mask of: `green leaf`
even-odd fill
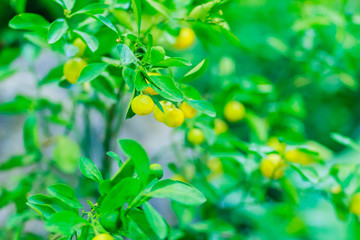
[[[220,31],[223,35],[228,41],[231,44],[238,47],[242,47],[242,48],[244,47],[242,43],[240,41],[232,32],[227,29],[223,27],[220,27]]]
[[[135,168],[135,170],[139,177],[144,181],[146,181],[149,173],[150,162],[146,152],[145,151],[139,143],[134,140],[130,139],[120,139],[118,142],[120,147],[126,156],[127,156],[133,160]]]
[[[117,154],[114,152],[110,151],[106,153],[106,154],[117,161],[119,167],[123,166],[122,165],[122,161],[118,154]]]
[[[137,23],[138,29],[138,34],[140,35],[141,24],[142,8],[141,4],[141,0],[131,0],[132,5],[134,13],[135,19]]]
[[[16,114],[23,113],[27,112],[31,108],[33,104],[33,100],[31,98],[24,96],[18,95],[20,96],[16,96],[14,100],[12,101],[0,104],[0,114]]]
[[[182,66],[190,66],[192,65],[190,61],[186,59],[178,57],[168,57],[163,60],[159,61],[155,63],[153,63],[154,66],[161,67],[165,67]]]
[[[67,9],[70,11],[71,11],[75,3],[75,0],[61,0],[64,4],[64,5],[66,8]]]
[[[78,163],[78,159],[80,155],[80,149],[77,143],[72,140],[66,136],[62,136],[58,137],[56,145],[53,151],[53,154],[55,162],[59,168],[61,170],[66,173],[73,173],[76,171]]]
[[[111,190],[107,193],[103,199],[100,204],[101,210],[103,212],[107,212],[118,208],[124,206],[126,202],[130,202],[130,199],[132,199],[136,197],[139,193],[141,189],[141,184],[138,179],[128,177],[121,180],[121,181],[111,188]]]
[[[360,151],[360,145],[350,138],[344,136],[338,133],[331,133],[331,138],[335,141],[341,144],[357,151]]]
[[[81,72],[79,78],[77,82],[77,84],[82,84],[80,83],[88,82],[94,79],[104,72],[107,67],[110,64],[104,63],[92,63],[94,64],[89,64],[86,66],[84,68]]]
[[[144,76],[143,76],[141,71],[137,70],[136,72],[135,79],[135,87],[137,91],[141,92],[147,88],[148,84],[147,84],[145,79]]]
[[[9,159],[0,163],[0,170],[8,170],[17,167],[27,166],[36,162],[37,158],[38,160],[37,154],[26,154],[24,155],[19,155],[10,157]]]
[[[69,27],[65,19],[61,18],[60,18],[58,19],[57,19],[53,22],[51,24],[49,28],[48,37],[48,43],[51,44],[57,42],[67,31]]]
[[[80,157],[79,162],[79,166],[80,170],[83,174],[85,176],[90,179],[95,180],[93,181],[100,182],[104,180],[100,171],[94,163],[89,159],[84,157]]]
[[[209,64],[209,60],[206,58],[203,60],[187,73],[186,73],[182,79],[180,79],[180,82],[185,83],[190,82],[199,78],[204,74]]]
[[[72,211],[73,209],[59,199],[54,197],[50,197],[46,195],[42,194],[36,194],[34,195],[33,195],[28,198],[28,202],[31,204],[44,205],[49,206],[55,210],[56,212],[67,211]]]
[[[131,117],[135,116],[135,114],[132,110],[131,106],[131,102],[134,97],[136,97],[136,90],[134,87],[133,92],[127,107],[126,116],[125,118],[128,119],[133,118]]]
[[[117,47],[119,55],[120,61],[121,59],[121,64],[126,65],[128,65],[137,61],[137,59],[134,54],[129,47],[125,44],[118,44]]]
[[[105,96],[109,98],[117,101],[118,98],[117,95],[114,90],[114,86],[112,84],[109,79],[103,76],[98,76],[97,78],[91,81],[91,85],[97,92],[101,93]]]
[[[87,13],[98,14],[104,12],[107,8],[108,10],[108,5],[107,5],[103,3],[92,3],[87,5],[83,8],[76,12],[71,14],[70,16],[72,16],[80,14],[89,14]]]
[[[75,193],[74,189],[67,185],[58,183],[60,184],[55,184],[48,187],[47,189],[50,195],[51,195],[59,199],[68,205],[74,208],[82,208],[82,206],[78,200],[75,196]]]
[[[103,16],[99,14],[95,14],[97,15],[91,15],[95,18],[101,22],[106,26],[108,27],[116,33],[119,34],[118,30],[116,28],[108,18]]]
[[[35,153],[40,151],[40,142],[39,138],[37,121],[35,115],[30,115],[32,116],[29,116],[24,125],[24,146],[27,152],[30,153]]]
[[[143,206],[144,212],[147,219],[150,225],[155,232],[159,239],[165,239],[168,234],[168,227],[166,222],[162,216],[148,203],[145,203]]]
[[[301,164],[296,164],[292,163],[294,164],[290,164],[291,168],[292,168],[297,172],[298,172],[303,179],[303,180],[308,181],[309,181],[314,184],[317,184],[319,181],[319,176],[317,172],[314,168],[310,167],[306,167],[299,165]]]
[[[149,4],[150,5],[156,10],[167,18],[170,19],[170,13],[169,9],[168,9],[162,4],[152,0],[146,0]]]
[[[32,13],[22,13],[12,18],[9,23],[9,27],[14,29],[23,30],[45,30],[49,27],[49,22],[44,18],[40,15]]]
[[[47,219],[51,217],[52,215],[56,213],[56,212],[51,206],[47,205],[38,204],[30,203],[28,201],[27,205],[37,212],[39,214],[45,219]]]
[[[155,233],[154,231],[155,231],[149,223],[144,212],[145,211],[135,210],[137,209],[133,209],[129,211],[128,216],[134,223],[135,226],[132,226],[131,229],[134,232],[131,239],[136,239],[153,240],[157,240],[159,239]]]
[[[166,76],[148,76],[143,70],[143,73],[146,77],[153,84],[151,84],[155,91],[159,93],[161,96],[171,101],[179,102],[183,100],[183,95],[179,88],[176,85],[172,77]]]
[[[134,163],[132,159],[128,159],[123,163],[119,169],[113,176],[111,179],[111,185],[113,186],[120,182],[123,179],[127,177],[132,177],[134,173]]]
[[[188,104],[200,112],[201,112],[211,117],[215,117],[216,116],[216,112],[211,103],[208,102],[203,100],[190,100],[190,99],[186,101]]]
[[[259,140],[264,142],[265,141],[268,139],[268,135],[269,127],[267,121],[267,119],[259,117],[254,114],[248,112],[246,115],[246,118],[249,124],[256,136]]]
[[[80,217],[73,212],[67,211],[62,211],[64,212],[59,212],[54,214],[46,221],[45,222],[45,228],[50,232],[59,233],[66,236],[70,236],[74,234],[76,230],[88,224],[88,222],[84,219]]]
[[[75,30],[73,31],[78,34],[86,43],[88,47],[89,47],[92,52],[94,52],[98,49],[99,45],[99,42],[97,38],[92,35],[89,34],[81,31]]]
[[[64,65],[60,65],[49,71],[49,73],[39,82],[39,86],[43,86],[43,85],[58,81],[62,78],[63,74],[63,69]]]
[[[162,180],[157,183],[152,187],[151,191],[148,195],[149,197],[162,198],[168,198],[185,205],[194,206],[204,203],[206,199],[202,193],[198,190],[192,186],[183,182],[166,179],[167,180]]]

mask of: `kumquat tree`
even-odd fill
[[[58,240],[166,240],[314,239],[360,239],[360,68],[357,64],[360,60],[360,3],[356,0],[286,0],[282,1],[260,0],[0,0],[0,239],[29,240],[45,239]]]

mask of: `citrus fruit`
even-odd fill
[[[117,232],[121,226],[120,217],[120,215],[118,211],[110,211],[112,212],[107,212],[101,215],[100,220],[101,225],[108,231],[113,232]]]
[[[151,95],[156,95],[158,94],[153,88],[148,86],[143,92],[144,93]],[[159,76],[162,74],[155,72],[149,72],[148,74],[147,72],[148,76]],[[146,80],[147,83],[150,83],[148,82],[150,81]]]
[[[221,173],[223,171],[222,164],[222,163],[219,158],[212,158],[208,159],[208,160],[206,164],[209,169],[212,173]]]
[[[286,144],[282,142],[281,143],[277,137],[272,137],[268,140],[267,145],[272,148],[279,153],[284,153],[286,148]]]
[[[350,202],[349,207],[350,212],[355,214],[358,215],[360,214],[360,193],[356,193],[352,198]]]
[[[153,111],[154,107],[154,103],[150,96],[144,95],[139,95],[133,99],[131,103],[131,107],[134,113],[141,116],[150,114]]]
[[[340,194],[342,191],[342,189],[340,185],[338,184],[334,186],[333,186],[330,191],[332,194]]]
[[[75,84],[77,81],[83,68],[87,65],[86,61],[80,58],[72,58],[65,63],[63,70],[64,75],[66,80],[68,80],[70,83]]]
[[[155,176],[156,178],[161,179],[163,176],[163,170],[161,165],[159,164],[151,164],[150,167],[150,174]]]
[[[227,125],[222,119],[216,118],[214,121],[214,130],[217,135],[221,134],[227,131],[228,130],[228,126]]]
[[[190,130],[187,135],[187,138],[190,143],[194,145],[199,145],[203,142],[205,138],[204,137],[203,131],[199,129],[195,128],[194,128]]]
[[[180,106],[179,107],[180,110],[184,113],[184,117],[188,119],[192,118],[196,115],[197,111],[197,110],[192,107],[187,103],[186,102],[182,102]]]
[[[182,111],[176,108],[169,108],[166,112],[164,120],[164,123],[169,127],[178,127],[182,125],[184,121],[184,115]]]
[[[110,234],[106,233],[102,233],[102,234],[97,235],[91,240],[114,240],[114,239]]]
[[[194,31],[190,28],[182,28],[177,38],[174,46],[178,49],[183,50],[181,49],[185,49],[189,47],[194,43],[195,39],[195,35]]]
[[[230,122],[237,122],[241,120],[245,117],[245,108],[240,102],[236,101],[231,101],[227,103],[224,109],[224,115],[226,119]]]
[[[284,171],[285,163],[282,159],[280,155],[276,154],[269,154],[263,159],[260,165],[260,170],[264,176],[268,178],[277,179],[281,178],[284,174]]]
[[[304,164],[304,165],[313,163],[314,162],[312,158],[306,153],[298,149],[294,149],[287,151],[285,154],[285,159],[290,162]]]
[[[83,56],[86,48],[86,44],[85,43],[81,38],[78,38],[74,40],[73,45],[77,47],[79,50],[76,54],[75,56],[79,57]]]
[[[164,112],[161,111],[159,107],[155,105],[153,113],[156,120],[163,123],[165,120],[165,115],[168,109],[175,107],[171,102],[165,101],[163,100],[159,102],[163,108]]]

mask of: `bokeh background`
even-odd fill
[[[223,17],[228,23],[231,30],[240,40],[240,44],[234,46],[210,31],[204,33],[201,29],[195,29],[198,36],[194,45],[182,52],[171,48],[171,41],[162,40],[169,56],[182,56],[196,63],[207,57],[211,60],[206,74],[192,84],[207,98],[211,100],[219,113],[224,105],[224,97],[230,92],[237,91],[237,95],[246,104],[252,102],[252,109],[267,115],[270,127],[269,133],[296,142],[304,141],[310,139],[333,151],[332,159],[360,161],[360,154],[348,149],[331,139],[331,133],[336,132],[354,139],[359,139],[360,131],[360,93],[359,89],[360,35],[360,2],[356,0],[320,0],[308,1],[286,0],[281,1],[261,0],[235,0],[230,2],[223,12]],[[68,99],[67,90],[52,84],[39,90],[36,85],[54,67],[65,61],[65,57],[47,48],[39,48],[24,39],[22,33],[8,28],[8,21],[16,14],[24,11],[38,13],[51,22],[61,15],[61,8],[49,0],[0,0],[0,104],[11,101],[16,95],[39,96],[46,97],[63,105],[64,109],[70,109],[71,103]],[[152,116],[136,117],[130,120],[124,120],[121,130],[116,134],[117,138],[132,138],[138,140],[148,152],[152,162],[158,162],[164,165],[176,161],[174,146],[182,142],[181,137],[165,126],[155,121]],[[331,204],[315,194],[305,195],[298,207],[314,239],[345,239],[349,230],[353,228],[352,223],[340,221],[336,215]],[[0,114],[0,163],[11,156],[24,151],[23,142],[23,126],[26,115]],[[91,121],[91,140],[84,144],[92,149],[91,157],[96,163],[102,159],[102,150],[98,148],[102,141],[103,123],[99,114],[95,111],[88,114]],[[27,173],[27,169],[14,169],[10,171],[0,171],[1,188],[12,189]],[[272,224],[283,224],[276,214],[269,214],[262,220],[268,223],[262,226],[269,236],[277,236]],[[0,205],[0,226],[6,226],[14,209],[14,202],[4,206]],[[173,218],[168,202],[154,203],[166,219]],[[30,222],[25,228],[44,235],[43,227],[36,222]],[[84,130],[77,128],[72,135],[75,140],[82,142],[76,135]],[[189,69],[177,69],[174,74],[184,73]],[[130,96],[123,98],[124,110]],[[79,118],[75,121],[81,126],[85,119]],[[165,176],[171,177],[170,169],[165,169]],[[260,211],[257,216],[266,215],[255,207],[253,211]],[[119,152],[118,147],[113,143],[114,151]],[[279,208],[273,211],[283,212],[287,210]],[[300,221],[293,224],[298,226],[304,223]],[[234,131],[247,130],[234,127]],[[116,117],[124,118],[124,112]]]

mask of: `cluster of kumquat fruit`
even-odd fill
[[[84,54],[86,48],[86,44],[85,43],[82,39],[78,38],[74,40],[73,45],[78,48],[78,51],[73,58],[69,59],[65,64],[63,70],[64,76],[67,81],[72,84],[76,84],[77,81],[83,68],[87,66],[87,61],[82,58]]]

